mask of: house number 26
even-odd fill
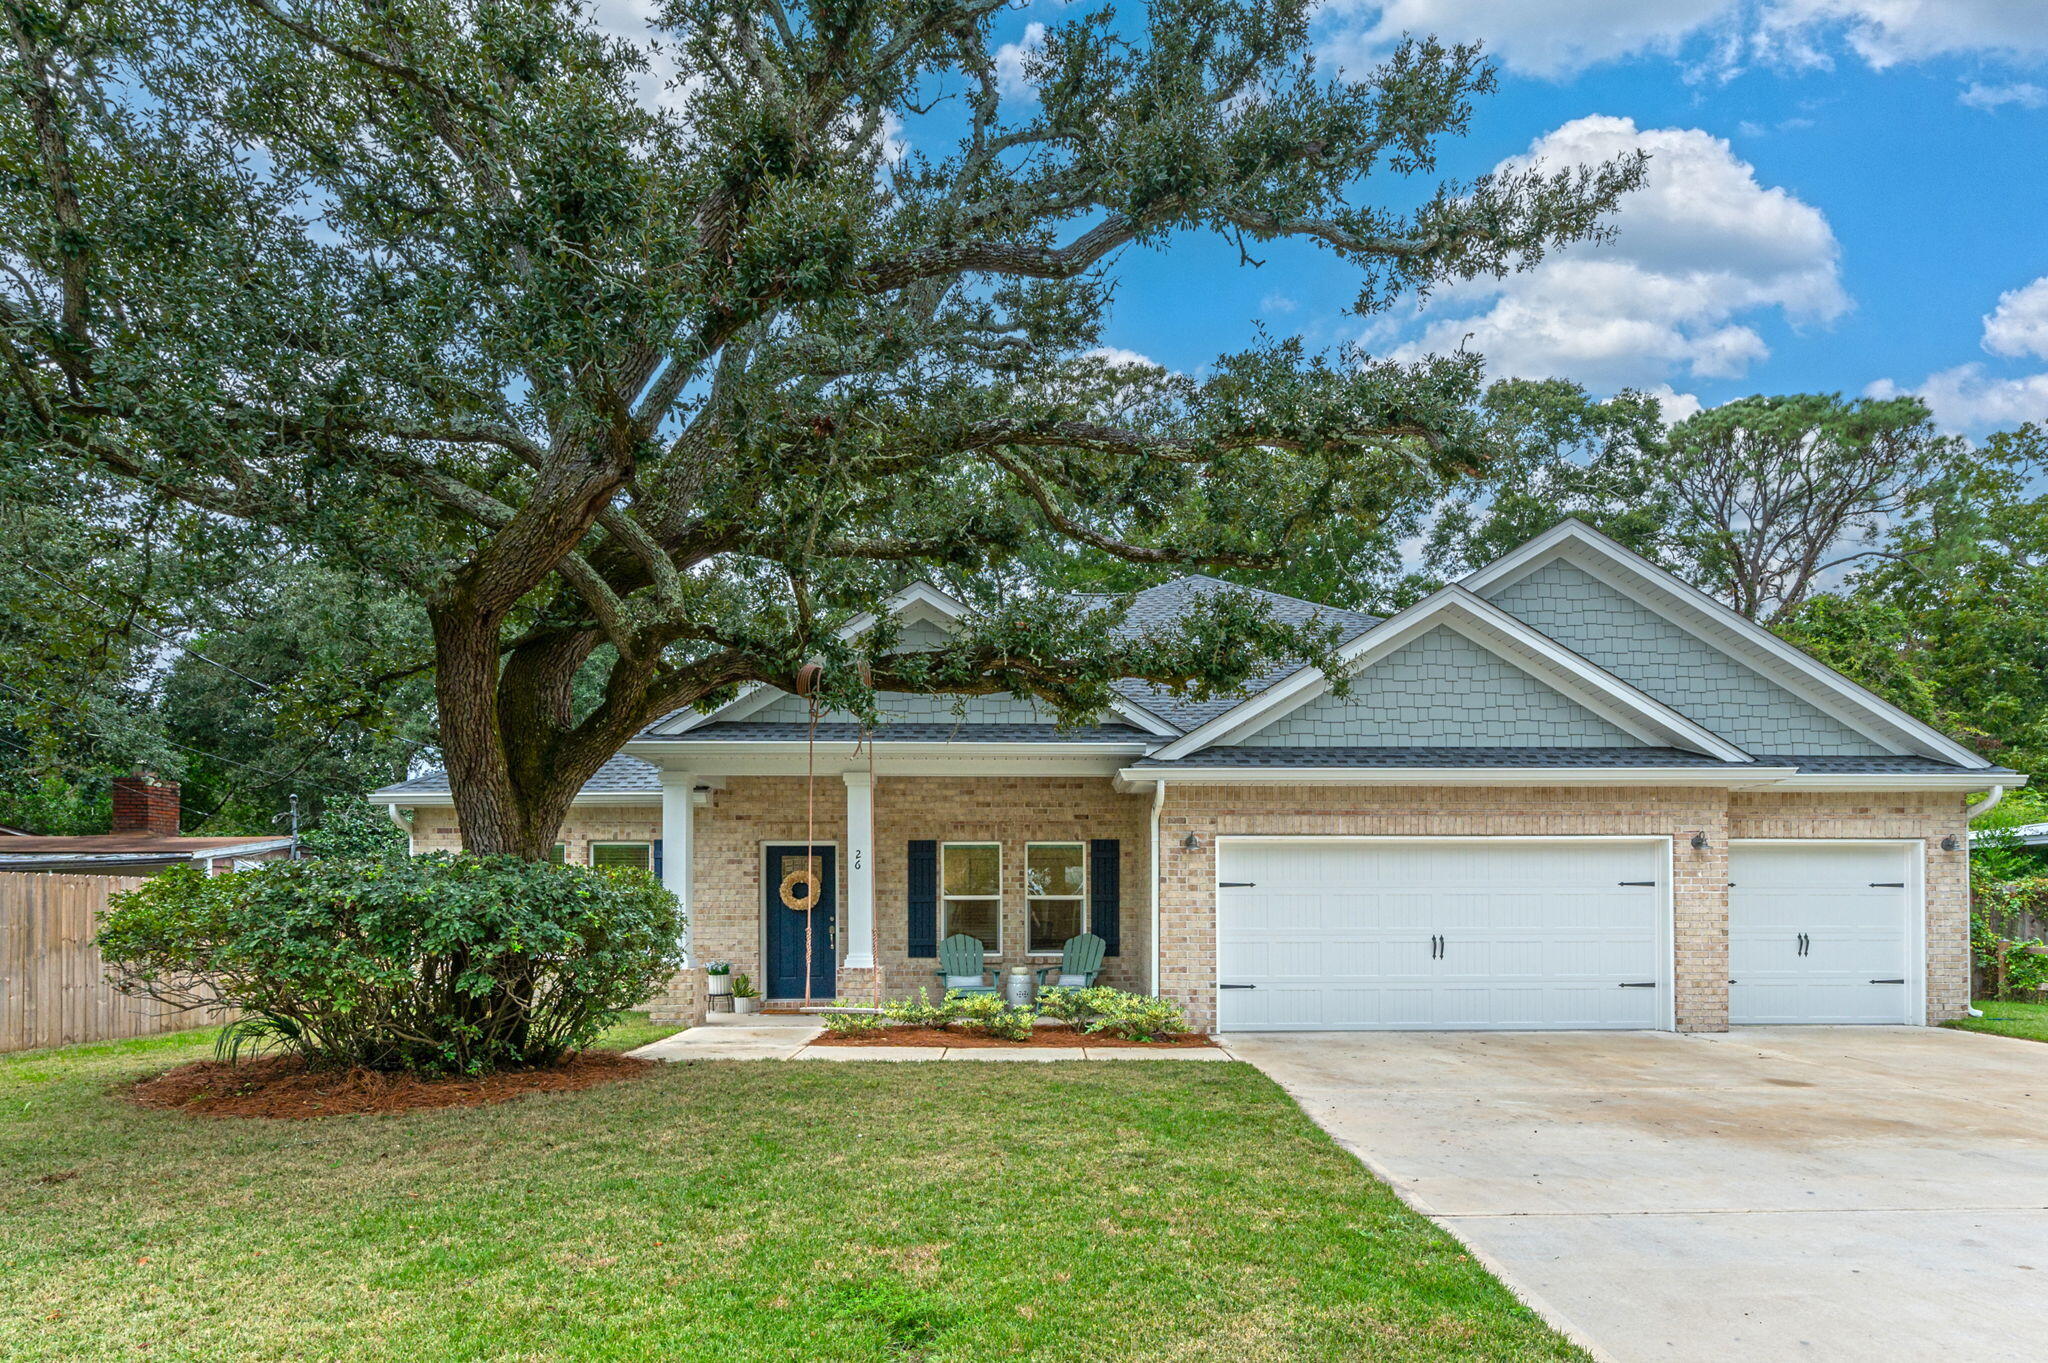
[[[853,869],[858,870],[864,868],[864,849],[855,849],[853,855]]]

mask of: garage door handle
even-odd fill
[[[1651,982],[1631,982],[1618,984],[1618,987],[1626,989],[1648,989],[1657,987],[1657,983],[1653,981]]]
[[[1873,882],[1869,883],[1869,888],[1905,888],[1905,882]]]
[[[1223,983],[1218,986],[1221,989],[1255,989],[1257,985],[1249,984],[1239,984]]]
[[[1904,984],[1906,981],[1901,977],[1896,979],[1873,979],[1868,982],[1872,984]]]
[[[1625,887],[1655,887],[1657,883],[1653,880],[1645,881],[1628,881],[1618,882],[1618,885]]]
[[[1219,888],[1248,888],[1255,887],[1256,882],[1236,882],[1218,881]]]

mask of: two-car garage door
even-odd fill
[[[1670,844],[1647,838],[1226,839],[1218,850],[1219,1029],[1225,1030],[1664,1028],[1671,1026]],[[1733,1023],[1861,1023],[1910,1021],[1916,1010],[1911,855],[1902,843],[1737,842],[1730,847],[1730,1010]]]
[[[1667,844],[1660,839],[1483,839],[1226,841],[1218,852],[1219,1026],[1224,1030],[1645,1028],[1668,1027]]]

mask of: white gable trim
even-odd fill
[[[1515,581],[1560,556],[1719,651],[1728,652],[1844,724],[1881,745],[1972,768],[1990,767],[1989,761],[1811,657],[1704,592],[1579,521],[1569,519],[1461,580],[1460,586],[1478,595]]]
[[[927,583],[917,582],[888,597],[878,612],[862,612],[835,631],[841,641],[851,641],[875,626],[881,618],[892,617],[902,623],[929,622],[949,627],[969,614],[966,604]],[[711,722],[739,722],[790,694],[774,686],[754,682],[732,700],[710,712],[685,711],[669,717],[646,730],[643,737],[670,737],[682,735]],[[1153,737],[1175,738],[1181,731],[1137,704],[1118,696],[1109,706],[1110,712]]]
[[[1439,625],[1451,629],[1649,745],[1678,747],[1703,752],[1729,762],[1751,762],[1747,753],[1659,701],[1582,658],[1458,585],[1441,589],[1354,639],[1337,653],[1347,672],[1355,675]],[[1173,761],[1207,747],[1234,743],[1328,692],[1330,679],[1319,669],[1305,668],[1160,749],[1155,757]]]

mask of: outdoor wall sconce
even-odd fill
[[[1703,831],[1695,831],[1690,840],[1690,846],[1696,850],[1705,850],[1709,845],[1709,840]]]
[[[1199,850],[1201,843],[1198,833],[1190,832],[1185,837],[1182,844],[1184,849],[1192,851]]]
[[[1944,837],[1940,844],[1941,850],[1951,852],[1958,850],[1960,844],[1958,838],[1952,834]]]

